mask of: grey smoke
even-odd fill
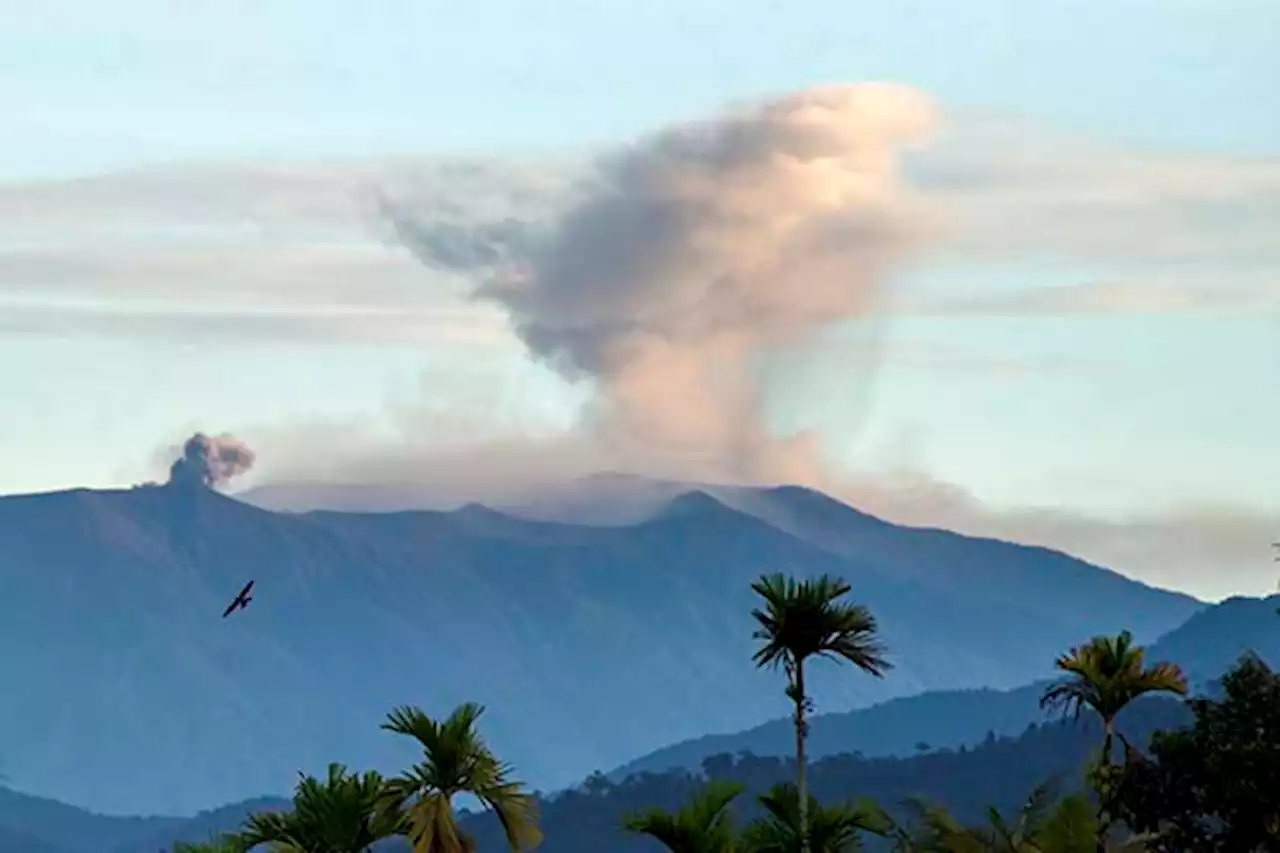
[[[929,219],[898,176],[898,152],[927,135],[935,121],[932,101],[914,89],[886,84],[817,87],[701,122],[676,125],[598,162],[593,182],[538,236],[513,221],[468,234],[413,229],[411,216],[393,218],[400,238],[425,264],[453,269],[492,262],[496,269],[473,294],[503,307],[528,350],[571,380],[590,380],[595,391],[586,426],[616,453],[643,448],[732,477],[816,483],[821,469],[816,438],[805,431],[780,439],[769,431],[761,363],[817,339],[831,325],[869,315],[885,277],[931,233]]]
[[[401,205],[383,197],[379,202],[379,213],[390,226],[395,240],[414,249],[415,256],[425,264],[445,271],[460,272],[496,267],[528,254],[532,244],[532,228],[530,224],[513,217],[506,217],[495,221],[459,222],[433,220],[427,225],[402,212]]]
[[[180,457],[172,463],[170,470],[170,482],[176,484],[193,484],[215,489],[223,487],[232,479],[250,470],[255,460],[255,453],[243,441],[229,434],[211,436],[197,432],[184,443]]]

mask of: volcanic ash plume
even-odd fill
[[[228,434],[213,436],[197,433],[187,440],[183,446],[182,454],[170,467],[170,482],[177,484],[197,484],[209,488],[220,488],[233,478],[248,471],[254,463],[255,454],[244,442]]]
[[[818,87],[707,122],[681,125],[642,141],[600,164],[598,184],[562,217],[547,242],[532,247],[526,263],[485,284],[476,294],[506,307],[528,349],[571,378],[591,378],[598,388],[593,423],[614,447],[642,448],[716,467],[733,478],[814,480],[817,444],[806,434],[781,443],[767,434],[757,367],[782,347],[804,343],[828,325],[865,314],[887,271],[924,237],[926,218],[897,178],[897,152],[929,131],[935,118],[931,100],[914,90],[887,84]]]

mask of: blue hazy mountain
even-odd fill
[[[188,816],[116,816],[99,814],[50,799],[27,795],[0,786],[0,853],[151,853],[170,849],[175,841],[198,842],[237,828],[250,813],[288,808],[291,804],[285,800],[273,798],[257,798]],[[119,775],[117,784],[126,784],[130,775],[127,770]]]
[[[390,770],[410,759],[411,749],[377,727],[392,706],[409,702],[441,714],[467,699],[489,706],[483,725],[496,749],[536,787],[554,789],[657,748],[711,731],[738,731],[777,716],[786,708],[778,676],[753,669],[749,582],[764,571],[844,574],[880,619],[897,667],[883,682],[835,668],[815,667],[812,680],[819,709],[849,709],[929,690],[1018,686],[1047,675],[1054,655],[1092,633],[1128,627],[1149,640],[1185,621],[1204,606],[1191,597],[1153,588],[1050,550],[887,524],[817,493],[800,489],[747,490],[722,500],[700,491],[671,495],[636,523],[607,527],[528,520],[473,504],[454,511],[275,513],[196,487],[163,486],[104,492],[84,490],[0,499],[0,679],[12,688],[0,704],[0,763],[11,786],[112,813],[182,813],[290,789],[300,769],[319,774],[330,760]],[[250,577],[257,580],[251,607],[222,620],[221,610]]]
[[[1038,705],[1047,680],[1011,690],[983,689],[927,692],[919,695],[894,699],[865,709],[817,715],[812,721],[808,750],[813,757],[859,752],[869,757],[908,756],[927,749],[955,748],[980,741],[988,731],[1002,736],[1016,735],[1032,724],[1052,720]],[[1236,597],[1202,610],[1149,646],[1146,654],[1149,661],[1171,661],[1182,667],[1196,692],[1212,691],[1214,681],[1246,653],[1256,653],[1274,669],[1280,669],[1280,595],[1267,598]],[[706,757],[723,753],[749,752],[760,756],[786,756],[794,751],[794,729],[789,718],[781,717],[741,732],[709,735],[674,744],[626,763],[608,775],[616,780],[641,771],[658,772],[674,767],[697,769]]]

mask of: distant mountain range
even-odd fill
[[[167,486],[108,492],[76,491],[0,499],[0,680],[15,687],[0,704],[0,768],[21,789],[113,813],[191,813],[209,804],[289,791],[299,769],[319,773],[329,760],[388,770],[411,760],[404,745],[376,728],[391,706],[409,702],[439,714],[468,699],[488,705],[484,727],[496,749],[535,786],[552,790],[660,747],[712,731],[739,731],[779,715],[786,707],[778,677],[751,666],[750,581],[765,571],[843,574],[880,619],[897,668],[883,681],[831,667],[814,667],[814,692],[820,710],[847,709],[930,690],[1015,687],[1049,675],[1053,656],[1094,633],[1128,627],[1148,641],[1181,624],[1205,606],[1189,596],[1152,588],[1054,551],[889,524],[813,491],[788,487],[711,493],[658,484],[630,506],[631,518],[591,517],[592,525],[529,520],[473,504],[450,512],[276,513],[199,488]],[[221,609],[250,577],[258,580],[251,607],[222,621]],[[572,515],[572,501],[559,500],[544,516]]]
[[[811,743],[816,753],[811,777],[817,794],[825,801],[866,794],[890,806],[911,795],[924,795],[944,804],[961,818],[976,820],[988,804],[1012,810],[1035,784],[1052,778],[1069,787],[1079,775],[1087,751],[1096,745],[1099,731],[1092,720],[1058,722],[1033,713],[1041,684],[1012,691],[943,691],[887,702],[864,711],[816,717]],[[673,809],[698,783],[686,770],[663,770],[670,758],[691,755],[687,771],[727,774],[757,791],[792,774],[785,755],[789,734],[786,721],[777,721],[736,736],[700,738],[631,762],[611,786],[583,786],[545,798],[541,811],[546,853],[576,853],[603,848],[637,853],[650,848],[618,829],[622,814],[651,804]],[[0,788],[0,853],[142,853],[170,849],[174,841],[198,841],[237,828],[249,813],[289,807],[281,798],[255,798],[185,817],[112,817]],[[1232,600],[1204,610],[1149,648],[1150,660],[1179,660],[1203,690],[1247,650],[1274,665],[1280,660],[1280,620],[1274,612],[1280,597]],[[1121,717],[1120,728],[1136,743],[1144,743],[1151,730],[1177,727],[1191,721],[1184,704],[1158,697],[1139,701]],[[500,831],[487,816],[471,816],[463,822],[478,837],[481,849],[501,847]],[[911,755],[879,758],[883,742]],[[119,774],[116,784],[130,785],[132,773]],[[935,742],[926,748],[911,739],[928,736]],[[393,841],[386,846],[387,853],[403,853]],[[745,752],[756,757],[731,759]],[[1037,715],[1038,725],[1024,722]]]
[[[968,749],[939,751],[903,759],[860,759],[845,754],[814,760],[809,777],[816,796],[826,802],[868,795],[891,809],[908,796],[921,795],[946,805],[952,813],[967,821],[981,820],[991,804],[1007,811],[1016,808],[1036,784],[1052,779],[1068,790],[1079,778],[1089,749],[1096,748],[1099,732],[1095,720],[1032,727],[1013,737],[989,737]],[[288,808],[284,800],[262,799],[237,803],[188,818],[110,818],[0,789],[0,853],[151,853],[171,849],[176,841],[198,842],[238,828],[249,813]],[[620,829],[624,814],[653,806],[672,810],[682,804],[701,781],[685,772],[635,775],[619,785],[590,785],[542,799],[539,819],[546,838],[539,849],[548,853],[580,853],[603,849],[634,853],[653,850],[652,844]],[[757,793],[794,775],[790,761],[779,758],[719,756],[708,760],[706,770],[741,781]],[[1182,703],[1158,698],[1139,701],[1121,717],[1120,728],[1134,743],[1145,743],[1153,729],[1183,726],[1190,717]],[[501,830],[488,814],[463,816],[463,826],[477,838],[479,850],[503,849]],[[379,847],[389,853],[405,853],[403,842],[392,840]],[[751,799],[744,796],[738,804],[750,809]]]
[[[152,853],[170,849],[176,841],[202,841],[218,834],[236,829],[253,812],[278,810],[290,806],[286,800],[274,798],[256,798],[187,817],[156,816],[140,817],[123,817],[98,814],[49,799],[27,795],[0,787],[0,853]]]
[[[1011,690],[992,689],[936,691],[891,700],[865,709],[817,715],[813,720],[808,747],[813,757],[858,752],[868,757],[909,756],[924,751],[958,747],[979,742],[989,731],[999,736],[1017,735],[1029,726],[1050,720],[1038,704],[1047,680]],[[1248,651],[1257,654],[1274,669],[1280,669],[1280,595],[1264,599],[1237,597],[1202,611],[1148,647],[1147,660],[1179,663],[1199,693],[1211,689],[1211,683]],[[746,752],[759,756],[786,756],[794,751],[794,730],[789,718],[779,718],[739,733],[708,735],[668,746],[627,763],[607,775],[617,781],[635,773],[664,771],[672,768],[697,769],[709,755]]]

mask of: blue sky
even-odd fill
[[[1058,206],[1078,178],[1100,199],[1110,187],[1156,200],[1200,193],[1174,216],[1153,201],[1112,240],[1084,208],[1078,242],[1047,238],[1056,218],[1005,258],[994,225],[966,257],[938,256],[902,275],[900,293],[978,300],[1013,292],[1020,306],[1002,311],[907,311],[883,324],[889,352],[878,371],[848,363],[857,384],[842,404],[811,374],[776,408],[779,421],[821,424],[837,455],[856,464],[901,463],[962,487],[994,507],[1057,507],[1111,518],[1211,504],[1280,519],[1280,398],[1272,391],[1280,364],[1280,279],[1262,231],[1277,222],[1280,113],[1272,104],[1280,67],[1280,12],[1271,0],[1129,0],[1105,4],[995,0],[874,3],[695,0],[642,4],[479,0],[466,4],[387,0],[354,6],[328,2],[0,2],[0,280],[0,493],[128,483],[154,472],[158,452],[194,428],[270,432],[321,422],[404,430],[403,410],[428,408],[447,423],[464,411],[517,428],[568,425],[585,394],[530,360],[496,315],[468,316],[460,333],[436,308],[408,317],[404,293],[456,293],[457,283],[430,275],[406,258],[376,257],[321,190],[308,189],[317,165],[456,155],[529,159],[570,157],[739,102],[832,81],[891,80],[926,91],[957,121],[1011,119],[1065,141]],[[259,316],[249,336],[227,319],[173,320],[213,305],[253,314],[288,298],[295,293],[316,312],[384,312],[334,339],[314,316],[287,334]],[[1135,288],[1137,302],[1101,310],[1091,299],[1100,283]],[[257,164],[306,174],[263,190],[243,170]],[[1028,310],[1027,293],[1074,288],[1068,307]],[[231,177],[184,185],[211,162]],[[281,254],[299,239],[325,255]],[[1203,238],[1190,256],[1176,248]]]
[[[8,131],[0,149],[7,175],[60,174],[185,158],[524,148],[616,140],[680,117],[695,116],[735,99],[832,80],[885,79],[914,84],[958,106],[1013,112],[1110,137],[1226,151],[1270,152],[1280,130],[1280,115],[1269,107],[1277,43],[1274,5],[1267,0],[1125,0],[1100,6],[1053,0],[1032,4],[1001,0],[957,4],[935,0],[853,4],[829,0],[731,5],[721,0],[629,4],[578,1],[555,5],[496,0],[464,4],[388,0],[364,5],[359,15],[333,2],[191,2],[178,7],[155,0],[125,0],[110,4],[6,0],[0,69]]]

